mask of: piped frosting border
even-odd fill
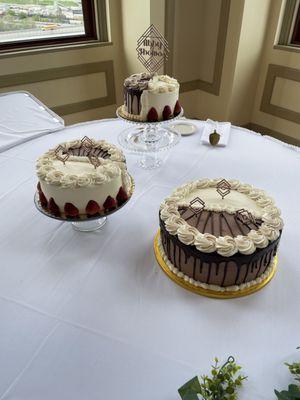
[[[193,245],[200,251],[206,253],[216,252],[222,256],[229,257],[238,252],[248,255],[254,253],[258,247],[260,249],[267,247],[269,243],[277,239],[283,226],[283,222],[280,216],[280,210],[276,207],[273,199],[266,195],[263,190],[254,188],[252,185],[240,183],[238,180],[228,180],[231,189],[244,194],[257,203],[257,205],[264,211],[261,213],[251,211],[255,217],[259,218],[263,221],[260,227],[256,230],[252,230],[246,235],[239,235],[235,237],[225,236],[221,236],[217,237],[211,234],[199,232],[196,228],[189,225],[179,214],[178,208],[187,204],[182,201],[185,196],[189,195],[192,191],[196,189],[215,188],[221,179],[203,179],[188,183],[174,190],[172,194],[160,205],[160,214],[161,218],[164,222],[166,229],[171,235],[176,235],[181,242],[187,245]],[[238,210],[233,207],[229,206],[221,206],[218,204],[210,204],[205,206],[205,210],[234,213]]]
[[[103,140],[99,140],[91,139],[93,143],[93,148],[101,148],[109,153],[109,158],[104,159],[100,157],[101,161],[101,165],[96,168],[94,172],[83,172],[79,174],[75,174],[65,173],[55,168],[54,161],[56,158],[55,151],[58,146],[64,147],[67,150],[71,148],[78,148],[82,145],[81,140],[76,140],[62,143],[55,148],[48,151],[38,158],[36,165],[37,176],[41,179],[50,184],[64,188],[86,187],[96,185],[101,185],[109,182],[116,177],[121,175],[126,187],[130,186],[130,180],[128,176],[126,165],[126,161],[122,151],[115,146]],[[71,155],[67,160],[85,163],[89,163],[88,157]]]

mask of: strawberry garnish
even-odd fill
[[[75,217],[79,216],[79,210],[71,203],[65,203],[64,210],[66,216],[69,217]]]
[[[125,203],[128,199],[128,196],[126,192],[123,188],[124,187],[120,187],[119,191],[116,197],[116,198],[118,205],[119,206],[120,206]]]
[[[59,217],[60,215],[60,210],[56,203],[55,202],[53,198],[50,198],[48,205],[48,209],[50,213],[54,215]]]
[[[172,116],[172,112],[170,106],[168,106],[168,105],[164,107],[163,114],[163,120],[167,120],[172,118],[173,114]]]
[[[158,120],[158,114],[155,108],[153,106],[149,111],[147,115],[147,121],[150,122],[157,122]]]
[[[99,214],[100,210],[100,206],[99,205],[96,201],[92,200],[91,200],[87,203],[86,210],[87,215],[92,216],[96,214]]]
[[[40,182],[38,182],[37,187],[38,192],[41,192],[42,191],[41,187]]]
[[[39,197],[40,203],[43,208],[47,208],[48,204],[48,202],[43,192],[40,189],[39,193]]]
[[[103,205],[104,209],[107,210],[111,211],[115,209],[117,205],[116,200],[110,196],[108,196],[105,201]]]
[[[174,108],[174,116],[175,116],[179,115],[181,111],[181,107],[179,102],[177,99],[177,101]]]

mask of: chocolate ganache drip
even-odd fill
[[[108,151],[103,149],[100,147],[95,147],[91,148],[81,145],[83,146],[75,147],[71,147],[67,150],[63,151],[63,154],[67,154],[75,156],[82,156],[80,157],[89,156],[97,157],[101,158],[106,159],[110,158],[110,155]]]
[[[127,108],[128,113],[137,115],[140,114],[141,108],[141,96],[144,90],[148,88],[148,84],[149,80],[153,77],[153,74],[147,73],[143,73],[139,74],[134,74],[132,75],[124,81],[124,103]]]
[[[203,210],[200,213],[196,214],[188,207],[182,207],[178,209],[180,215],[187,223],[193,227],[197,228],[199,232],[212,234],[217,237],[220,236],[228,236],[235,237],[239,235],[246,235],[252,230],[257,230],[262,223],[262,220],[256,219],[258,220],[251,221],[244,223],[237,218],[236,214],[231,214],[225,211],[222,212]]]

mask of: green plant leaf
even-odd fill
[[[276,397],[277,395],[278,400],[299,400],[300,398],[300,387],[296,385],[292,384],[290,386],[289,384],[288,390],[286,390],[279,392],[276,389],[275,391]]]
[[[294,399],[300,399],[300,387],[294,384],[290,384],[288,388],[288,393],[292,395]]]
[[[198,377],[196,376],[190,380],[178,389],[178,391],[180,395],[183,400],[198,400],[197,393],[201,392],[201,388]],[[187,395],[191,396],[191,393],[195,395],[195,397],[184,397]]]

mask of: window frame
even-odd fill
[[[85,30],[85,35],[64,36],[58,37],[52,37],[40,39],[25,40],[21,41],[0,43],[0,54],[19,53],[41,50],[48,50],[52,48],[67,47],[72,47],[80,45],[97,44],[104,43],[102,44],[107,44],[108,40],[107,21],[106,4],[106,0],[82,0],[84,28]]]
[[[294,23],[292,29],[291,35],[290,44],[294,46],[300,46],[300,4],[299,2],[298,8],[299,9],[295,11],[295,16]]]
[[[281,47],[281,46],[291,50],[300,51],[300,43],[294,41],[294,37],[295,29],[296,24],[299,24],[300,12],[300,0],[286,0],[283,15],[277,46]]]

